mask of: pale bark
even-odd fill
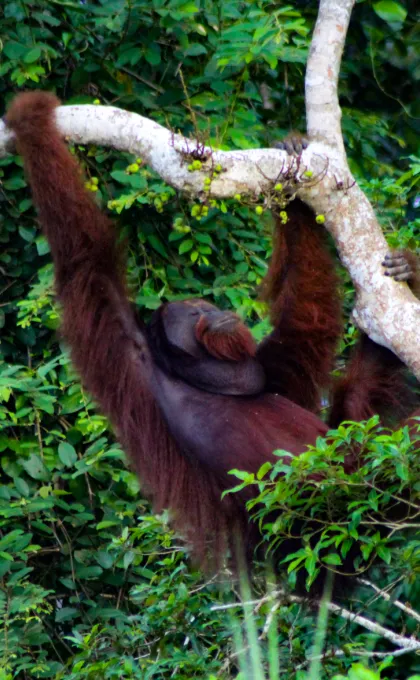
[[[173,133],[156,122],[140,115],[109,106],[80,105],[78,106],[62,106],[57,109],[57,124],[63,135],[77,144],[93,144],[97,146],[107,146],[122,151],[128,152],[140,157],[169,184],[176,189],[194,196],[208,196],[204,191],[204,180],[215,166],[220,164],[223,169],[219,176],[211,181],[211,196],[218,198],[228,198],[237,193],[256,197],[272,188],[273,183],[282,169],[286,169],[297,162],[290,159],[286,152],[274,149],[255,149],[236,151],[217,151],[206,147],[202,171],[188,172],[188,153],[197,149],[199,145],[195,141]],[[0,157],[6,154],[6,148],[11,148],[12,137],[0,120]],[[323,158],[318,160],[322,168],[327,164],[326,148],[318,145],[314,152],[323,154]],[[306,150],[304,161],[305,169],[313,163],[311,150]]]
[[[342,262],[348,269],[357,291],[354,319],[373,339],[390,348],[407,363],[420,379],[420,305],[405,285],[384,277],[381,265],[387,246],[371,205],[352,177],[347,164],[340,124],[341,118],[337,89],[341,58],[354,0],[321,0],[306,71],[306,100],[308,131],[311,143],[302,156],[298,177],[303,180],[298,186],[298,194],[319,214],[325,215],[327,228],[333,236]],[[169,184],[179,190],[201,199],[210,195],[203,192],[204,180],[215,165],[220,164],[224,170],[211,183],[211,197],[225,198],[238,193],[256,198],[262,193],[266,195],[266,206],[270,207],[269,191],[273,183],[290,162],[285,152],[269,149],[224,152],[207,149],[202,169],[194,172],[188,172],[188,153],[197,148],[197,144],[171,132],[152,120],[112,107],[86,105],[61,107],[57,111],[57,122],[64,135],[77,143],[91,143],[131,152],[140,157]],[[5,155],[11,143],[11,136],[0,121],[0,156]],[[312,170],[317,181],[308,181],[301,177],[306,169]]]
[[[338,99],[338,81],[341,58],[351,13],[355,0],[321,0],[316,26],[314,31],[306,73],[306,106],[308,134],[311,139],[324,141],[329,162],[329,170],[322,187],[317,187],[311,205],[316,211],[324,213],[328,219],[326,225],[333,236],[343,263],[348,269],[356,288],[357,296],[353,317],[358,326],[378,342],[390,348],[407,363],[420,379],[420,305],[405,285],[396,283],[384,277],[381,262],[388,249],[381,229],[370,203],[357,185],[352,185],[354,181],[348,168],[341,128],[341,112]],[[349,190],[337,191],[335,177],[342,181]]]

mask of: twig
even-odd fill
[[[280,606],[280,602],[276,602],[270,609],[269,613],[268,614],[264,625],[263,630],[259,637],[259,640],[264,640],[267,635],[275,615]]]
[[[330,601],[327,605],[329,611],[352,623],[355,623],[376,634],[390,641],[396,646],[408,651],[406,652],[420,650],[420,641],[412,637],[407,637],[390,630],[379,624],[372,621],[366,617],[356,614]],[[303,597],[286,593],[282,590],[278,590],[257,600],[253,600],[245,602],[232,603],[225,605],[216,605],[210,608],[212,611],[219,610],[225,610],[237,607],[242,608],[247,605],[259,605],[279,597],[285,598],[289,603],[302,603],[308,600]],[[318,605],[321,603],[317,600],[311,600],[312,603]]]
[[[351,655],[366,658],[375,658],[379,659],[389,657],[389,656],[398,657],[412,652],[414,649],[405,648],[394,650],[393,651],[381,652],[372,651],[372,652],[361,650],[351,650]],[[347,650],[336,649],[338,650],[327,650],[324,654],[310,657],[304,662],[296,666],[296,670],[300,670],[307,666],[312,660],[325,660],[329,658],[334,658],[338,657],[349,656],[349,651]]]
[[[391,595],[384,590],[380,589],[373,583],[366,579],[358,578],[357,580],[361,583],[371,588],[384,599],[391,602],[395,606],[406,613],[409,616],[420,622],[420,614],[416,611],[409,605],[404,604],[398,600],[394,600]]]
[[[335,604],[331,602],[328,605],[328,610],[352,623],[356,623],[370,631],[390,641],[395,645],[408,651],[415,651],[420,650],[420,642],[413,637],[406,637],[392,631],[379,624],[374,622],[363,616],[354,614],[348,610]]]

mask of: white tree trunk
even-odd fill
[[[420,305],[404,283],[396,283],[384,276],[381,265],[387,246],[371,205],[352,177],[348,167],[341,129],[341,116],[337,88],[342,53],[351,13],[355,0],[320,0],[319,13],[313,36],[306,74],[306,102],[308,135],[311,142],[308,149],[303,152],[298,171],[298,195],[318,213],[325,215],[327,228],[333,236],[342,262],[348,269],[357,291],[354,319],[358,325],[376,341],[390,348],[407,363],[420,379]],[[62,106],[57,111],[57,122],[64,135],[77,143],[107,146],[139,155],[169,184],[179,190],[200,198],[208,195],[203,192],[204,180],[215,165],[220,164],[224,170],[211,183],[211,197],[224,198],[238,193],[255,197],[265,192],[269,204],[269,191],[281,172],[291,164],[285,152],[269,149],[225,152],[206,149],[201,171],[188,172],[189,152],[198,148],[197,143],[174,134],[157,123],[142,116],[112,107],[85,106]],[[13,138],[0,120],[0,156],[5,156]],[[313,171],[313,178],[309,181],[302,174],[309,169]]]

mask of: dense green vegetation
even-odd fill
[[[52,269],[47,243],[39,232],[19,157],[0,158],[0,466],[0,680],[15,678],[122,679],[236,677],[240,670],[243,678],[339,678],[370,680],[406,678],[420,672],[419,656],[357,658],[358,649],[383,653],[394,647],[382,637],[336,617],[316,624],[318,612],[294,602],[264,598],[258,606],[214,609],[238,601],[240,588],[224,575],[206,582],[191,566],[181,540],[170,531],[167,515],[154,516],[106,423],[82,388],[55,333],[60,313],[53,298]],[[304,128],[303,76],[317,3],[222,0],[4,0],[0,9],[0,92],[2,113],[13,95],[22,88],[54,90],[65,102],[111,104],[134,111],[221,148],[238,149],[267,146],[293,128]],[[135,301],[145,318],[164,299],[200,295],[239,312],[261,338],[269,326],[254,291],[264,273],[270,252],[270,214],[261,216],[234,200],[221,203],[203,215],[138,160],[105,148],[74,148],[99,203],[114,214],[129,247],[128,273]],[[416,247],[420,236],[420,98],[420,17],[414,1],[380,0],[376,3],[360,2],[354,10],[341,75],[343,126],[351,167],[377,209],[391,245]],[[389,499],[371,486],[379,463],[389,491],[419,493],[417,448],[403,432],[388,436],[373,423],[352,427],[312,451],[281,478],[271,471],[260,481],[265,509],[282,506],[282,523],[269,528],[270,540],[279,540],[297,506],[296,483],[331,461],[330,482],[302,508],[308,517],[334,498],[335,514],[315,550],[306,545],[284,565],[291,583],[302,568],[309,583],[319,569],[321,547],[332,546],[327,562],[335,570],[352,541],[362,545],[361,566],[377,555],[379,567],[368,577],[381,587],[395,583],[393,595],[415,607],[420,604],[420,543],[418,524],[386,540],[364,522],[372,510],[379,514]],[[345,605],[404,635],[416,634],[418,622],[362,585]],[[357,479],[345,476],[336,443],[342,439],[362,441],[370,459]],[[352,287],[343,271],[343,287],[347,311],[351,309]],[[339,366],[356,334],[349,322]],[[323,663],[305,661],[323,649],[329,650]],[[265,595],[266,585],[263,571],[255,596]],[[237,654],[246,644],[251,653]]]

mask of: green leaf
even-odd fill
[[[11,530],[11,531],[0,539],[0,549],[2,550],[5,548],[14,544],[21,539],[24,532],[20,529]]]
[[[314,574],[317,566],[317,557],[315,553],[312,553],[306,558],[305,563],[305,567],[310,577],[313,577]]]
[[[406,463],[404,462],[398,462],[395,467],[398,477],[404,481],[409,481],[409,470]]]
[[[259,469],[257,473],[257,479],[260,480],[265,476],[268,471],[272,469],[272,463],[269,462],[265,462]]]
[[[66,442],[60,442],[58,449],[58,455],[62,463],[67,467],[72,467],[78,459],[77,453],[72,445]]]
[[[229,474],[231,474],[240,479],[249,483],[253,482],[256,476],[252,473],[248,473],[248,472],[236,469],[233,469],[229,471]]]
[[[139,174],[133,174],[129,176],[129,182],[133,189],[140,190],[145,189],[147,186],[147,181],[145,177]]]
[[[322,561],[326,564],[335,565],[333,566],[338,566],[342,564],[342,560],[338,554],[329,554],[322,558]]]
[[[26,53],[23,60],[24,62],[29,64],[38,61],[41,55],[41,48],[38,46],[33,47],[30,51]]]
[[[89,580],[98,578],[103,573],[103,569],[98,566],[87,566],[83,567],[77,568],[76,573],[77,578],[81,579],[85,579]]]
[[[31,454],[29,458],[27,459],[20,458],[18,462],[19,462],[31,478],[37,480],[48,481],[50,477],[49,471],[48,471],[43,462],[39,456],[35,454]]]
[[[238,129],[231,129],[229,133],[230,137],[232,141],[238,148],[243,149],[249,149],[250,143],[249,137],[246,132]]]
[[[32,200],[29,198],[25,198],[27,199],[24,199],[20,202],[18,207],[21,214],[27,211],[33,204]]]
[[[195,235],[196,240],[199,242],[210,246],[213,245],[212,236],[211,238],[210,234],[201,232],[197,232]]]
[[[136,554],[132,551],[127,551],[124,555],[123,562],[123,566],[125,570],[131,565],[134,560]]]
[[[24,179],[20,176],[16,176],[4,181],[3,184],[4,188],[8,190],[13,191],[26,187],[26,183]]]
[[[7,584],[10,587],[15,585],[18,583],[23,581],[27,575],[33,571],[35,569],[32,567],[27,567],[22,569],[21,569],[16,572],[14,572],[12,576],[8,579]],[[0,678],[1,680],[1,675]]]
[[[19,477],[15,479],[15,485],[16,489],[21,496],[27,497],[30,495],[30,491],[29,487],[27,483],[23,478]]]
[[[157,296],[150,296],[138,295],[136,298],[136,302],[139,306],[143,306],[147,309],[155,310],[159,308],[162,303],[161,299]]]
[[[169,259],[169,256],[164,246],[161,241],[156,235],[152,234],[147,237],[147,240],[152,247],[162,256],[166,259]]]
[[[194,43],[196,44],[192,44],[185,50],[184,55],[187,56],[198,56],[203,54],[207,54],[207,49],[202,45],[198,43]]]
[[[31,11],[31,17],[37,19],[41,23],[45,23],[51,26],[55,27],[60,26],[61,21],[57,18],[47,13],[47,9],[42,12]]]
[[[6,552],[2,551],[0,551],[0,559],[3,559],[8,561],[12,561],[14,560],[13,556]]]
[[[181,5],[178,9],[179,12],[185,14],[190,14],[199,12],[199,7],[193,2],[186,2],[185,4]]]
[[[5,387],[0,387],[0,401],[2,401],[7,402],[11,396],[12,392],[9,388]],[[0,316],[0,328],[2,328],[3,327],[5,322],[5,318],[4,314]]]
[[[28,228],[21,226],[19,226],[19,233],[22,238],[28,242],[32,242],[35,238],[36,232],[35,228]]]
[[[400,23],[404,22],[407,16],[407,11],[401,4],[396,2],[393,0],[381,0],[373,5],[374,10],[378,16],[389,24],[394,23]]]
[[[4,2],[4,16],[9,19],[11,18],[15,20],[16,23],[21,21],[25,19],[25,14],[24,7],[17,0],[16,2],[8,0],[7,2]],[[2,677],[1,680],[5,680]]]
[[[35,242],[37,250],[39,256],[42,256],[50,252],[50,249],[49,244],[46,238],[42,235],[41,235],[36,238]]]
[[[391,563],[392,555],[391,550],[387,547],[383,545],[379,545],[377,548],[377,553],[380,558],[389,565]]]
[[[59,357],[54,357],[53,359],[45,364],[40,366],[37,371],[38,376],[42,379],[46,377],[46,375],[55,368],[56,368],[58,363],[59,363]]]
[[[115,63],[116,68],[120,68],[128,63],[129,63],[133,66],[139,62],[143,55],[142,50],[137,47],[131,47],[131,48],[121,51]]]
[[[56,398],[50,395],[45,394],[41,394],[37,393],[34,398],[34,406],[42,410],[51,415],[55,414],[54,413],[54,406],[56,402]]]
[[[62,607],[61,609],[57,609],[55,619],[57,623],[70,620],[76,618],[79,613],[78,609],[71,607]]]
[[[95,556],[95,558],[100,566],[105,569],[111,569],[114,563],[114,559],[113,556],[109,553],[105,551],[98,551],[98,552]]]
[[[288,573],[290,573],[296,569],[305,559],[305,556],[302,556],[298,557],[292,561],[290,563],[287,569]]]
[[[153,41],[146,50],[144,56],[147,62],[152,66],[156,66],[160,64],[161,60],[161,52],[159,44]]]
[[[72,394],[67,394],[59,400],[61,407],[61,414],[68,414],[76,412],[83,408],[84,404],[82,396],[79,392],[76,392]]]
[[[380,675],[376,672],[367,668],[367,667],[360,663],[357,663],[352,665],[351,669],[348,675],[349,680],[380,680]]]
[[[168,240],[169,242],[173,242],[181,239],[184,238],[185,234],[181,232],[172,231],[169,235]]]
[[[22,58],[27,52],[27,47],[22,44],[12,40],[6,42],[3,49],[3,53],[10,59],[16,60]]]
[[[186,253],[192,249],[194,245],[194,241],[191,239],[187,239],[181,243],[178,249],[179,254],[184,254]]]
[[[110,173],[111,177],[120,183],[127,185],[131,184],[131,176],[127,173],[121,170],[117,170]]]
[[[52,491],[52,487],[50,485],[46,485],[39,488],[39,495],[43,498],[45,499],[49,497]]]
[[[96,528],[98,531],[110,527],[119,525],[119,522],[115,521],[105,520],[106,521],[99,522],[96,526]]]

